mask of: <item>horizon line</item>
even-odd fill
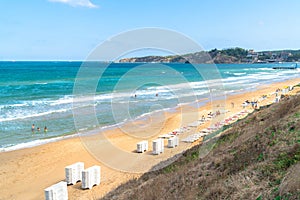
[[[27,59],[2,59],[4,60],[0,60],[0,62],[28,62],[32,61],[41,62],[83,62],[85,61],[90,62],[88,61],[97,62],[114,62],[116,61],[102,60],[87,60],[89,61],[82,59],[60,59],[40,59],[42,60],[36,59],[31,60]],[[255,52],[259,52],[278,51],[295,51],[300,50],[300,48],[298,49],[286,48],[288,49],[282,49],[264,50],[256,50],[252,48],[246,49],[247,48],[237,47],[228,47],[226,48],[219,49],[217,48],[213,48],[209,50],[204,50],[202,51],[208,52],[215,49],[220,50],[232,49],[237,48],[241,48],[247,50],[254,50]],[[162,55],[150,55],[150,54],[148,55],[132,57],[125,57],[128,58],[134,58],[152,56],[160,56]],[[188,52],[190,53],[185,53],[187,54],[198,53],[196,52]],[[165,55],[167,56],[171,56],[171,54],[169,55]],[[124,58],[121,58],[118,60],[122,59]],[[161,56],[163,57],[165,57],[165,56]]]

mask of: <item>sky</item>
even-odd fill
[[[246,1],[228,0],[224,1],[218,0],[150,0],[146,1],[136,0],[28,0],[24,1],[16,0],[0,0],[0,60],[84,60],[95,47],[115,35],[131,30],[140,28],[151,27],[173,30],[187,36],[196,42],[206,50],[216,48],[221,49],[235,47],[241,47],[246,49],[263,50],[288,49],[300,49],[300,19],[299,15],[300,5],[300,0],[266,0],[262,1],[256,0]],[[140,54],[152,54],[146,51]]]

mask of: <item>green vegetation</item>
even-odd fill
[[[276,160],[274,162],[275,166],[277,170],[285,170],[290,167],[290,166],[296,164],[299,160],[300,162],[300,145],[296,145],[295,148],[294,150],[293,148],[293,152],[286,153],[286,152],[280,154]]]
[[[171,62],[176,63],[254,63],[259,62],[257,63],[266,62],[295,62],[300,61],[300,50],[288,50],[266,51],[256,52],[253,50],[249,50],[238,47],[233,48],[229,48],[220,50],[215,48],[209,51],[204,51],[182,55],[158,56],[150,56],[130,58],[125,58],[120,60],[120,62],[158,62],[167,63]]]
[[[212,57],[214,57],[218,55],[219,54],[230,56],[231,56],[241,59],[246,58],[246,57],[248,54],[248,50],[243,49],[238,47],[234,48],[230,48],[222,50],[214,49],[208,52],[211,56]]]

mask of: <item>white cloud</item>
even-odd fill
[[[57,2],[67,4],[75,7],[78,6],[91,8],[95,8],[99,7],[91,2],[89,1],[91,0],[49,0],[47,1],[53,2]]]

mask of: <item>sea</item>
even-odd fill
[[[300,77],[300,70],[276,70],[271,67],[282,65],[290,67],[294,63],[268,64],[197,64],[197,65],[177,63],[110,63],[106,62],[52,61],[15,61],[1,61],[0,66],[0,151],[8,151],[30,147],[70,137],[97,129],[107,129],[119,126],[129,121],[139,119],[157,112],[165,111],[171,112],[180,105],[199,102],[204,99],[210,99],[214,96],[221,96],[244,92],[248,90],[255,90],[258,86]],[[34,132],[31,128],[33,123],[36,127]],[[79,107],[81,113],[75,112]],[[45,125],[49,131],[44,132]],[[40,131],[36,131],[39,126]]]

